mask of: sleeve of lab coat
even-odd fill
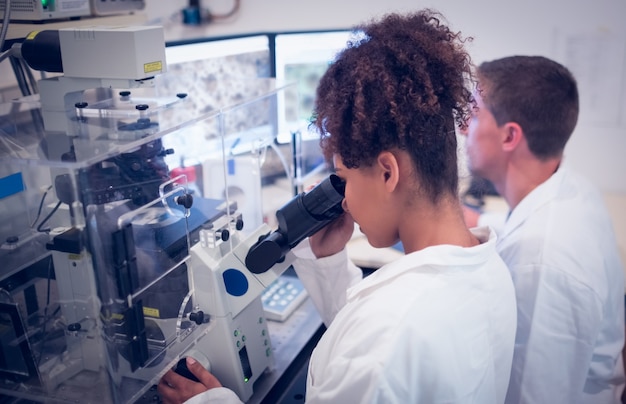
[[[530,265],[525,267],[511,268],[516,288],[518,311],[518,324],[510,386],[507,395],[506,403],[571,403],[578,402],[582,394],[592,358],[597,331],[603,315],[601,302],[598,296],[586,285],[554,268]]]
[[[227,388],[223,387],[218,387],[206,391],[191,398],[184,403],[187,404],[202,404],[206,403],[217,404],[242,404],[242,402],[236,394],[231,390]]]
[[[310,247],[309,240],[306,239],[292,250],[298,259],[293,264],[295,271],[308,293],[326,326],[330,325],[336,314],[346,304],[346,292],[348,288],[362,279],[362,271],[349,260],[345,249],[333,256],[316,259]]]

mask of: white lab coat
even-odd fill
[[[507,269],[495,250],[495,234],[484,228],[474,230],[484,243],[471,249],[448,245],[434,246],[405,256],[383,267],[342,293],[342,287],[354,283],[354,268],[348,265],[346,254],[318,260],[297,260],[294,267],[326,323],[332,320],[311,356],[307,380],[306,403],[503,403],[509,379],[516,320],[514,289]],[[302,256],[302,250],[295,250],[297,255]]]
[[[497,248],[510,269],[516,289],[518,308],[518,328],[510,387],[507,396],[507,403],[583,403],[604,404],[617,403],[625,382],[621,352],[624,341],[624,285],[623,270],[610,220],[602,198],[589,184],[562,166],[551,178],[527,195],[511,213],[498,239]]]
[[[362,280],[360,270],[350,263],[345,250],[334,256],[315,260],[306,240],[293,250],[299,258],[293,265],[328,327],[311,356],[307,378],[306,403],[467,403],[486,404],[503,403],[510,374],[516,323],[516,312],[514,290],[508,269],[495,250],[496,234],[487,228],[473,230],[483,243],[475,247],[465,248],[448,245],[435,246],[404,256]],[[213,397],[220,396],[223,403],[239,402],[235,394],[224,388],[210,390],[193,398],[188,403],[212,402]]]

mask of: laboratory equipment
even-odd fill
[[[90,5],[88,1],[63,0],[11,0],[9,9],[11,21],[39,21],[85,17],[91,15]],[[0,5],[0,13],[6,13],[4,0]]]
[[[39,81],[40,100],[45,129],[49,131],[60,131],[72,135],[75,130],[72,123],[75,119],[73,107],[85,101],[83,92],[88,89],[96,89],[110,93],[97,96],[103,99],[112,99],[111,89],[121,89],[151,87],[155,76],[166,72],[164,37],[163,27],[154,26],[141,26],[135,27],[118,26],[114,27],[63,28],[65,29],[35,31],[29,34],[21,45],[21,54],[32,69],[64,74],[44,79]]]
[[[338,217],[343,213],[342,202],[344,198],[345,182],[335,174],[331,174],[310,191],[296,196],[276,212],[278,223],[278,228],[272,232],[261,237],[258,242],[253,245],[247,254],[245,260],[246,266],[252,273],[260,274],[271,269],[275,264],[283,261],[290,250],[307,237],[313,234]]]
[[[98,0],[11,0],[9,9],[11,21],[25,21],[40,22],[65,19],[118,14],[125,14],[134,12],[145,8],[145,0],[139,0],[107,1]],[[0,14],[6,13],[4,1],[0,3]]]
[[[90,4],[91,14],[94,16],[117,15],[122,14],[128,14],[145,9],[145,0],[134,0],[112,1],[94,0],[90,0]]]
[[[291,255],[262,274],[252,274],[244,263],[248,251],[262,236],[272,232],[266,223],[248,227],[228,189],[228,176],[213,178],[225,192],[217,197],[190,194],[186,175],[173,176],[169,168],[181,161],[220,161],[227,168],[229,157],[246,158],[251,168],[240,174],[267,186],[282,187],[282,183],[263,179],[263,166],[266,150],[277,138],[276,97],[294,89],[270,79],[221,78],[209,88],[215,103],[204,102],[206,89],[181,76],[156,75],[147,85],[134,86],[134,77],[101,79],[70,70],[72,77],[56,80],[80,85],[50,84],[61,96],[49,103],[29,97],[0,106],[0,262],[0,395],[36,401],[56,402],[131,403],[142,400],[164,373],[189,354],[208,366],[221,382],[247,401],[254,392],[253,386],[273,364],[273,353],[260,295],[290,265]],[[273,192],[274,197],[292,196],[292,168],[285,167],[285,192]],[[121,37],[143,35],[141,30],[127,29]],[[126,50],[133,46],[115,41],[114,45]],[[284,161],[291,162],[294,156],[285,156]]]
[[[297,276],[292,276],[283,274],[277,279],[266,289],[262,295],[262,301],[265,315],[268,320],[278,321],[282,322],[289,318],[291,315],[306,298],[308,293]]]

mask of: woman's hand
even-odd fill
[[[201,381],[197,382],[180,375],[172,370],[168,371],[161,379],[158,385],[157,390],[164,404],[179,404],[183,403],[192,397],[202,393],[210,389],[222,386],[215,376],[206,370],[201,364],[190,357],[187,357],[187,367],[191,373]]]
[[[321,258],[336,254],[342,250],[350,239],[354,230],[354,221],[352,217],[348,212],[344,212],[343,214],[323,228],[308,238],[313,252],[317,258]]]

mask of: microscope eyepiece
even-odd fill
[[[345,187],[345,183],[336,175],[333,174],[313,188],[309,193],[303,194],[302,201],[305,211],[318,220],[334,219],[342,213],[341,203],[344,197]],[[335,212],[338,205],[339,211]]]
[[[343,210],[341,205],[344,197],[345,187],[345,182],[336,175],[332,174],[308,192],[299,194],[277,211],[276,216],[278,223],[278,229],[259,240],[250,250],[246,256],[245,263],[250,272],[258,274],[266,272],[275,264],[283,260],[287,252],[304,239],[315,233],[342,214]]]

